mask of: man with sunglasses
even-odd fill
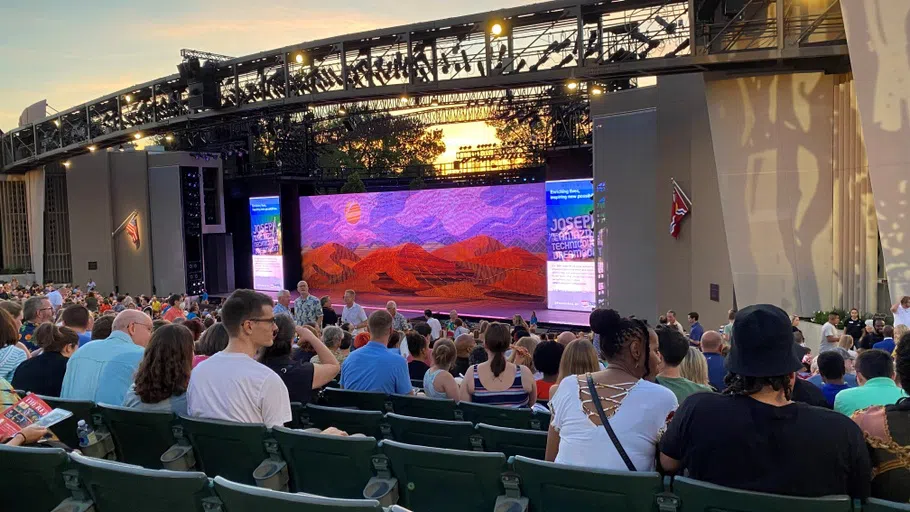
[[[224,303],[221,310],[222,321],[229,335],[229,341],[227,347],[199,364],[192,372],[187,393],[189,416],[243,423],[263,424],[267,426],[282,426],[292,419],[287,387],[277,373],[254,359],[260,348],[272,346],[274,334],[277,330],[272,299],[265,295],[248,289],[237,289]]]
[[[151,339],[153,324],[149,316],[137,310],[124,310],[115,317],[110,336],[102,340],[97,340],[87,344],[73,354],[68,361],[61,392],[61,398],[90,401],[115,405],[121,405],[141,361],[146,347]]]

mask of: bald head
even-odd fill
[[[701,345],[704,352],[711,352],[720,353],[723,342],[721,335],[716,331],[707,331],[703,333],[701,340]]]
[[[151,318],[143,312],[133,309],[124,309],[114,319],[112,325],[112,331],[119,331],[127,334],[135,344],[144,347],[147,345],[150,339],[153,326]]]
[[[556,339],[557,342],[562,345],[567,345],[576,339],[575,334],[569,331],[564,331],[559,334]]]
[[[469,353],[473,349],[476,344],[475,340],[472,334],[466,333],[460,335],[455,339],[455,343],[458,353]]]

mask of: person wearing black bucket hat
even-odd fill
[[[802,366],[793,338],[788,315],[776,306],[763,304],[748,307],[738,312],[733,325],[735,342],[727,359],[726,389],[723,394],[702,393],[689,396],[676,412],[661,442],[660,460],[663,470],[672,474],[686,469],[690,477],[719,485],[753,491],[809,497],[843,494],[862,499],[869,496],[871,467],[862,432],[847,418],[832,411],[792,401],[792,392],[797,372]]]

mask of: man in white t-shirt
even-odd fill
[[[680,333],[685,334],[685,330],[681,323],[677,320],[676,316],[676,312],[673,310],[669,310],[666,315],[667,319],[667,325],[676,328]]]
[[[819,354],[833,349],[837,347],[840,338],[836,326],[839,321],[839,314],[831,312],[828,316],[828,320],[822,327],[822,336],[819,348]]]
[[[431,310],[427,309],[424,313],[426,320],[427,325],[431,328],[430,341],[436,340],[440,337],[442,328],[440,323],[438,319],[434,318]]]
[[[355,335],[365,331],[367,324],[367,315],[361,306],[355,302],[356,294],[354,290],[349,289],[345,291],[343,297],[345,304],[342,311],[342,322],[350,324]]]
[[[227,347],[201,363],[193,370],[187,392],[188,412],[191,417],[246,423],[264,424],[269,427],[282,426],[292,419],[289,396],[287,387],[277,373],[254,359],[259,348],[272,345],[274,333],[277,329],[271,298],[251,290],[237,289],[224,303],[221,310],[222,321],[230,337]]]
[[[894,320],[893,324],[895,328],[899,325],[905,325],[910,326],[910,296],[903,296],[900,300],[891,307],[891,311],[894,315]]]

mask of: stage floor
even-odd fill
[[[588,329],[590,312],[548,310],[545,303],[523,303],[501,304],[486,302],[439,298],[396,297],[376,294],[358,294],[357,301],[368,313],[378,309],[384,309],[387,301],[394,300],[398,306],[398,310],[408,319],[415,318],[422,315],[424,309],[429,308],[436,314],[446,316],[453,308],[461,316],[473,321],[482,319],[510,321],[515,314],[520,314],[527,321],[530,317],[532,311],[536,312],[539,324],[549,324],[553,326],[562,326]],[[344,305],[338,293],[328,293],[332,301],[334,309],[340,313]],[[324,291],[312,290],[311,294],[317,297],[327,295]],[[291,301],[300,295],[294,289],[291,293]],[[263,292],[275,298],[277,292]]]

